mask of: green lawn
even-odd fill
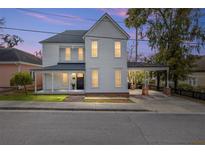
[[[28,94],[28,95],[21,93],[22,94],[16,93],[18,94],[10,94],[4,95],[0,95],[0,100],[16,100],[21,101],[19,100],[26,101],[43,101],[56,102],[60,102],[64,101],[64,99],[68,96],[66,95],[36,95]]]

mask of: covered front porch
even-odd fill
[[[35,93],[38,94],[84,94],[84,89],[85,77],[84,64],[82,63],[60,63],[60,64],[52,66],[45,67],[41,69],[37,69],[33,70],[35,87]],[[43,80],[43,87],[41,90],[37,90],[37,81],[35,77],[38,73],[41,73]]]

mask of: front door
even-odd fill
[[[84,89],[84,74],[82,73],[77,73],[77,89]]]

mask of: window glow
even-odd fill
[[[121,42],[120,41],[116,41],[115,44],[115,57],[121,57]]]
[[[121,70],[117,69],[119,70],[115,70],[115,87],[121,87]]]
[[[68,74],[66,73],[62,73],[63,83],[64,84],[68,84]]]
[[[99,86],[98,83],[98,70],[92,70],[92,75],[91,73],[92,81],[92,87],[97,88]]]
[[[91,56],[94,57],[98,57],[98,42],[96,41],[92,41],[91,46]]]
[[[78,78],[83,77],[83,73],[77,73],[77,77],[80,77]]]
[[[84,60],[83,48],[78,48],[78,60],[80,61]]]
[[[71,60],[71,49],[70,48],[66,48],[65,55],[65,59],[66,61]]]

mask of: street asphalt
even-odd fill
[[[181,114],[173,113],[138,112],[124,112],[80,111],[32,111],[10,110],[0,110],[0,144],[74,144],[123,144],[121,145],[128,144],[205,144],[205,114],[199,113],[185,113]]]

